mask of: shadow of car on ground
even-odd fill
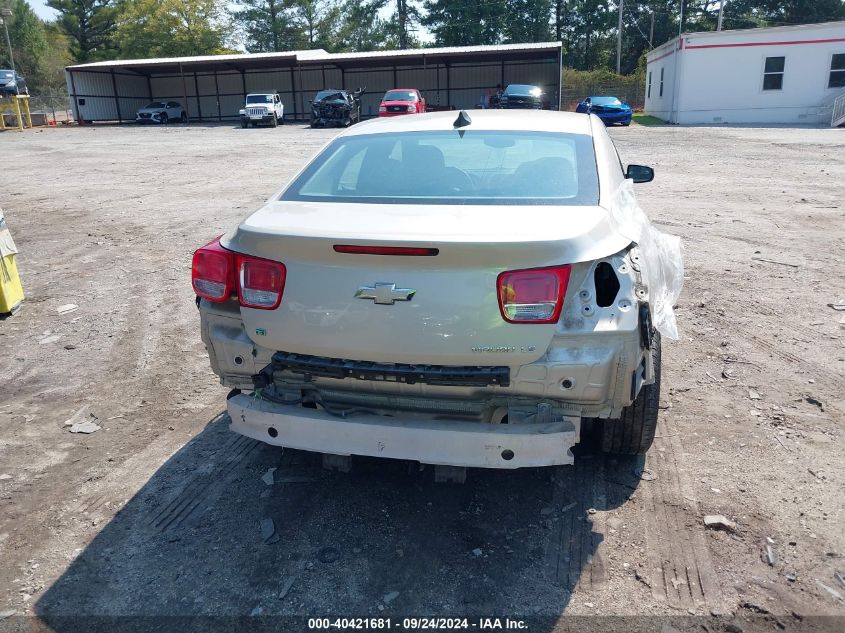
[[[433,483],[432,468],[393,460],[356,459],[351,474],[323,471],[319,455],[269,446],[228,431],[228,415],[220,414],[155,472],[36,603],[35,611],[52,630],[114,630],[134,621],[141,628],[169,628],[180,619],[206,615],[190,622],[203,630],[283,616],[400,617],[409,615],[545,617],[550,625],[531,630],[549,630],[565,610],[574,587],[604,582],[604,562],[595,554],[602,537],[593,527],[591,512],[616,507],[630,497],[640,480],[631,472],[643,463],[641,458],[614,459],[589,453],[577,457],[574,466],[506,471],[471,469],[464,485]],[[188,630],[187,619],[176,628]]]

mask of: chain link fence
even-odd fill
[[[51,93],[33,94],[29,96],[29,105],[33,126],[56,124],[65,124],[73,121],[73,115],[70,106],[68,94],[63,91],[56,91]],[[3,116],[7,126],[17,126],[15,110],[10,100],[0,101],[0,116]]]
[[[73,120],[73,115],[70,109],[70,101],[67,92],[63,91],[58,91],[50,93],[43,93],[36,95],[30,95],[30,111],[33,113],[44,113],[54,120],[56,123],[69,122]]]

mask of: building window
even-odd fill
[[[783,80],[785,61],[785,57],[767,57],[765,60],[763,83],[763,90],[781,90],[783,86]]]
[[[647,94],[647,98],[650,98],[651,89],[652,81],[652,73],[650,70],[648,74]]]
[[[664,75],[665,67],[661,68],[660,77],[660,82],[659,95],[662,99],[664,91]]]
[[[845,53],[832,55],[828,88],[845,88]]]

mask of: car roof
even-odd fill
[[[542,110],[537,111],[515,110],[493,110],[472,110],[466,111],[472,122],[462,129],[470,130],[527,131],[540,131],[592,135],[590,117],[579,113]],[[374,118],[351,127],[343,135],[358,135],[418,131],[438,131],[455,129],[453,125],[460,111],[454,110],[399,117]]]

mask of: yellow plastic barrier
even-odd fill
[[[10,313],[14,314],[19,309],[24,298],[24,293],[17,269],[15,257],[18,252],[7,226],[1,209],[0,211],[0,316]]]

